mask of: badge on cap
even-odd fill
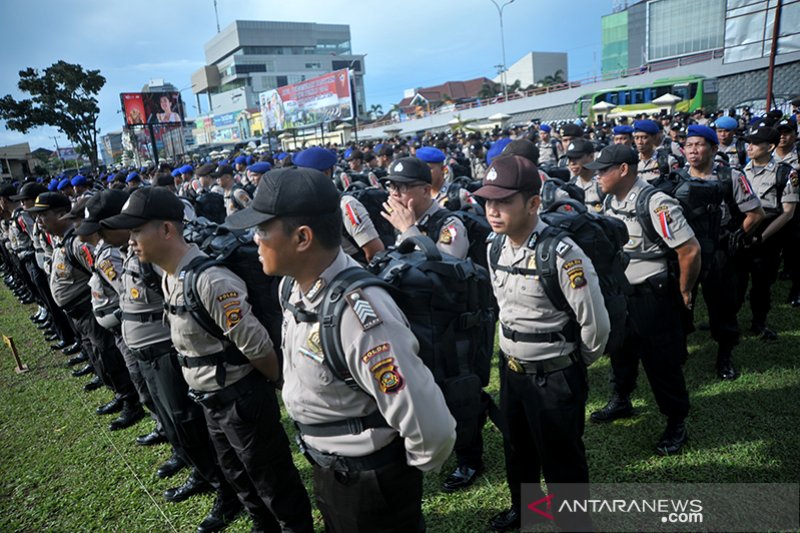
[[[84,211],[84,214],[85,218],[90,218],[90,213],[87,207]]]
[[[397,163],[393,170],[394,173],[398,173],[403,171],[403,164],[401,163]]]
[[[486,175],[485,178],[486,181],[493,181],[497,179],[497,172],[495,168],[491,168]]]

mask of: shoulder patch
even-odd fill
[[[457,235],[457,231],[454,224],[448,224],[441,230],[438,241],[443,244],[451,244]]]
[[[572,289],[579,289],[585,286],[587,283],[584,273],[583,267],[577,267],[568,272],[568,274],[570,281],[570,285]]]
[[[572,246],[564,241],[559,241],[556,247],[556,252],[558,256],[564,257],[564,256],[572,247]]]
[[[220,295],[215,299],[219,302],[222,302],[229,299],[238,297],[239,293],[235,291],[230,291]]]
[[[391,357],[380,361],[369,369],[378,383],[380,390],[385,394],[393,394],[399,392],[404,386],[404,379],[400,373],[399,369],[394,363],[394,358]]]
[[[567,271],[568,271],[576,267],[578,267],[582,265],[582,260],[580,259],[575,259],[565,262],[562,268]]]
[[[385,353],[389,353],[391,348],[390,343],[384,343],[370,349],[361,356],[362,363],[367,364],[373,359],[378,356]]]
[[[360,288],[347,294],[345,298],[355,314],[364,331],[368,330],[382,323],[382,321]]]

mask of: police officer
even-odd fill
[[[800,214],[796,209],[794,219],[788,223],[784,232],[782,255],[784,259],[784,269],[781,275],[781,279],[790,279],[792,283],[790,289],[788,301],[794,307],[800,307]],[[779,121],[775,126],[780,134],[780,140],[773,154],[777,161],[789,164],[795,171],[800,172],[800,156],[797,143],[797,122],[794,115],[789,118]]]
[[[134,193],[113,224],[118,229],[131,228],[130,246],[142,262],[151,262],[166,272],[162,284],[172,339],[192,398],[201,405],[221,469],[259,530],[313,531],[309,500],[291,457],[288,440],[280,422],[280,415],[273,383],[279,378],[278,360],[272,342],[263,326],[253,314],[247,299],[247,287],[241,279],[224,267],[212,266],[197,273],[195,280],[197,302],[221,331],[222,338],[205,329],[185,296],[184,281],[186,274],[208,258],[194,244],[188,245],[183,238],[183,204],[175,195],[162,188],[148,188]]]
[[[634,122],[633,129],[633,140],[639,155],[639,161],[637,168],[639,176],[646,182],[652,184],[662,176],[666,177],[671,171],[676,170],[680,167],[678,160],[659,145],[661,129],[655,121],[649,120],[639,120]]]
[[[75,176],[71,179],[71,185],[73,186],[75,193],[75,198],[76,202],[82,199],[87,199],[92,196],[94,191],[89,187],[89,182],[86,177],[79,174]]]
[[[772,153],[780,140],[780,133],[774,128],[767,126],[758,126],[746,137],[748,161],[743,170],[760,201],[766,217],[753,235],[752,243],[736,257],[739,309],[743,304],[749,280],[751,280],[750,303],[752,314],[751,332],[766,340],[774,340],[778,335],[767,324],[767,318],[771,305],[771,287],[777,279],[781,249],[785,235],[782,231],[794,216],[798,198],[798,188],[800,184],[797,171],[787,164],[778,162]]]
[[[246,176],[243,187],[250,197],[252,198],[259,183],[263,175],[264,174],[272,169],[272,165],[266,161],[261,161],[250,164],[246,169]]]
[[[455,423],[432,376],[417,355],[418,344],[403,314],[382,287],[368,287],[342,295],[350,303],[341,317],[340,334],[347,368],[358,387],[352,388],[331,373],[320,340],[320,325],[312,315],[318,311],[327,287],[344,270],[360,266],[342,251],[338,192],[329,178],[314,169],[302,168],[271,172],[263,178],[251,208],[231,216],[227,224],[235,228],[257,226],[256,241],[265,274],[286,277],[283,283],[292,283],[285,305],[283,328],[284,378],[283,401],[299,429],[313,462],[315,495],[328,532],[371,531],[424,531],[421,507],[423,471],[437,471],[450,454],[455,438]]]
[[[566,156],[566,152],[570,143],[575,139],[584,137],[584,131],[582,127],[574,123],[567,123],[562,126],[560,133],[561,137],[560,142],[562,150],[562,154],[559,158],[557,167],[567,168],[568,164],[568,159]],[[541,150],[540,152],[540,159],[541,157]]]
[[[543,496],[539,484],[542,472],[551,492],[558,492],[558,483],[588,483],[588,467],[582,440],[587,393],[586,366],[602,355],[610,330],[610,323],[595,270],[590,260],[571,239],[562,239],[557,248],[558,284],[575,315],[556,309],[545,294],[536,269],[536,243],[549,226],[538,218],[540,179],[536,167],[524,157],[505,154],[494,161],[476,195],[485,198],[487,219],[500,242],[501,248],[497,263],[489,265],[494,293],[499,306],[501,363],[500,410],[507,423],[506,446],[506,474],[513,506],[493,517],[489,525],[495,530],[504,531],[520,526],[521,483],[534,483],[534,493]],[[556,516],[557,524],[567,531],[587,528],[586,517]]]
[[[661,455],[673,455],[681,449],[687,438],[685,420],[689,410],[689,401],[682,369],[686,348],[681,316],[681,307],[691,308],[693,291],[701,266],[700,247],[676,200],[659,191],[651,194],[645,213],[639,212],[637,198],[653,190],[638,174],[639,155],[627,145],[614,145],[604,149],[597,160],[588,166],[598,171],[601,188],[609,195],[604,206],[604,214],[621,220],[626,224],[630,238],[624,247],[631,259],[625,273],[634,291],[628,299],[628,319],[624,343],[618,352],[611,354],[612,372],[612,398],[605,407],[591,414],[591,421],[606,422],[633,415],[629,396],[635,387],[640,359],[660,410],[667,418],[667,426],[655,449]],[[676,251],[680,272],[671,272],[664,251],[664,247]],[[654,232],[645,230],[651,224]]]
[[[452,211],[475,209],[480,209],[479,205],[468,191],[458,184],[451,181],[453,177],[451,169],[445,164],[446,156],[442,150],[434,147],[424,146],[417,150],[417,158],[428,164],[431,174],[431,194],[435,203]]]
[[[224,197],[226,212],[227,216],[250,205],[251,197],[247,193],[242,186],[236,183],[233,178],[234,172],[233,168],[228,165],[222,165],[217,168],[213,175],[217,179],[219,184],[224,191]]]
[[[539,125],[539,140],[537,144],[537,147],[539,151],[539,160],[542,166],[549,166],[556,165],[563,152],[563,150],[559,142],[551,137],[552,127],[546,124]]]
[[[595,212],[601,211],[605,195],[600,189],[600,187],[593,170],[586,166],[594,160],[594,144],[587,139],[582,138],[575,139],[568,145],[566,155],[568,159],[568,166],[571,176],[570,183],[577,185],[584,193],[584,204]]]
[[[613,138],[613,144],[624,144],[628,146],[633,146],[633,140],[634,128],[629,125],[619,125],[612,128]]]
[[[434,202],[432,195],[432,178],[429,165],[414,156],[395,160],[390,167],[389,173],[383,180],[390,195],[383,207],[382,216],[394,226],[398,234],[397,244],[410,237],[428,234],[428,224],[437,212],[446,210]],[[428,235],[441,251],[462,259],[466,257],[469,249],[469,239],[463,222],[454,216],[446,216],[437,235]]]
[[[93,259],[91,247],[78,241],[75,237],[73,219],[64,216],[72,205],[64,194],[47,192],[39,195],[34,204],[28,211],[36,214],[46,232],[60,237],[60,242],[54,247],[50,288],[55,301],[71,319],[81,335],[84,350],[88,355],[92,365],[101,381],[115,392],[115,398],[97,410],[97,414],[111,414],[121,409],[121,415],[110,423],[109,429],[113,431],[131,426],[145,416],[122,355],[115,345],[113,336],[98,324],[92,312],[91,295],[88,283],[93,267]]]
[[[717,162],[725,162],[734,168],[740,169],[746,164],[747,158],[745,141],[735,135],[739,125],[737,120],[730,116],[723,116],[714,121],[713,125],[720,143],[717,152]]]

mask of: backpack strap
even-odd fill
[[[493,233],[490,237],[489,254],[489,263],[492,270],[504,272],[514,275],[534,276],[539,275],[539,269],[533,269],[508,266],[499,264],[499,260],[504,242],[507,236]],[[534,249],[537,240],[531,239],[528,244],[529,248]]]
[[[73,249],[73,244],[76,236],[73,231],[64,240],[63,246],[64,244],[65,255],[70,264],[74,267],[88,275],[92,275],[92,271],[86,268],[82,262],[76,256]]]
[[[783,194],[788,183],[790,174],[793,169],[790,165],[784,162],[779,162],[776,172],[776,182],[775,186],[777,198],[777,204],[778,210],[782,212],[782,200]]]
[[[558,310],[565,311],[570,309],[559,283],[559,275],[556,258],[559,245],[567,235],[563,230],[548,226],[539,236],[534,248],[536,258],[537,268],[542,284],[543,290],[550,301]]]
[[[730,167],[725,165],[717,165],[715,169],[718,180],[720,183],[723,194],[723,198],[729,210],[731,217],[731,223],[735,224],[738,227],[741,223],[743,216],[737,204],[733,193],[732,176],[732,171]]]

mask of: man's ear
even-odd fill
[[[313,232],[310,227],[305,225],[298,227],[295,231],[295,241],[297,244],[297,251],[302,252],[307,251],[311,246],[314,239]]]

